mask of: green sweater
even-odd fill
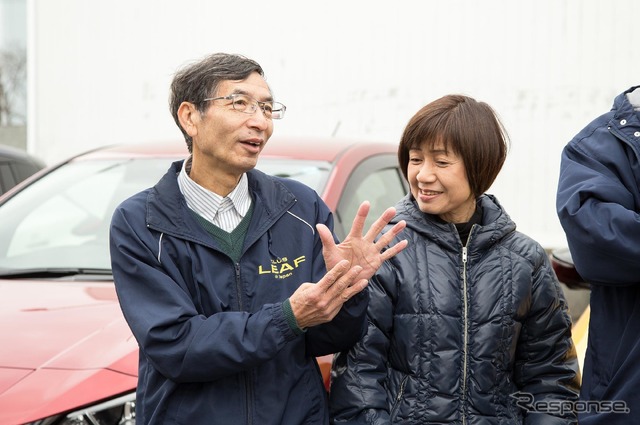
[[[236,264],[240,259],[244,241],[251,219],[253,212],[253,202],[247,213],[235,229],[230,232],[228,232],[215,225],[198,214],[192,211],[200,223],[214,238],[220,245],[221,250],[228,255]]]
[[[228,232],[215,225],[198,214],[193,212],[199,222],[214,238],[220,245],[221,250],[229,256],[236,263],[240,260],[244,241],[251,219],[253,211],[253,202],[247,213],[235,229],[230,232]],[[301,334],[307,329],[301,329],[298,325],[292,310],[289,299],[286,299],[282,304],[283,312],[290,327],[296,334]]]

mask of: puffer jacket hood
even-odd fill
[[[396,223],[404,219],[409,229],[415,231],[417,235],[430,239],[447,250],[462,251],[462,244],[454,225],[429,216],[417,209],[412,196],[409,195],[396,204],[396,215],[390,223]],[[469,249],[475,251],[485,250],[498,241],[516,230],[516,226],[493,195],[485,195],[479,199],[484,213],[483,226],[476,226],[472,240],[473,244]]]
[[[538,408],[540,402],[570,403],[578,399],[578,365],[571,337],[571,323],[566,303],[545,252],[539,244],[516,230],[516,226],[493,196],[483,195],[478,200],[483,212],[482,225],[473,225],[466,248],[462,245],[455,226],[421,212],[410,194],[397,204],[397,220],[407,220],[407,228],[397,239],[409,239],[408,247],[381,267],[370,283],[369,327],[366,336],[352,349],[336,356],[332,378],[330,404],[333,424],[483,424],[565,424],[576,423],[571,404],[565,405],[566,411],[554,412]]]

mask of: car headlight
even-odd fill
[[[58,415],[32,422],[25,425],[135,425],[135,405],[136,397],[135,392],[129,394],[81,409],[70,413]]]

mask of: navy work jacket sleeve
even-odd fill
[[[567,236],[567,240],[578,272],[586,281],[603,285],[627,285],[640,283],[640,242],[640,189],[640,114],[627,102],[624,93],[616,98],[612,111],[599,117],[581,131],[564,149],[562,153],[556,205],[559,218]],[[602,267],[607,264],[615,266]]]

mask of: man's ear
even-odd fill
[[[197,108],[193,103],[187,102],[182,102],[179,107],[177,114],[180,123],[185,132],[192,138],[197,135],[197,125],[200,121],[201,117],[200,113]]]

